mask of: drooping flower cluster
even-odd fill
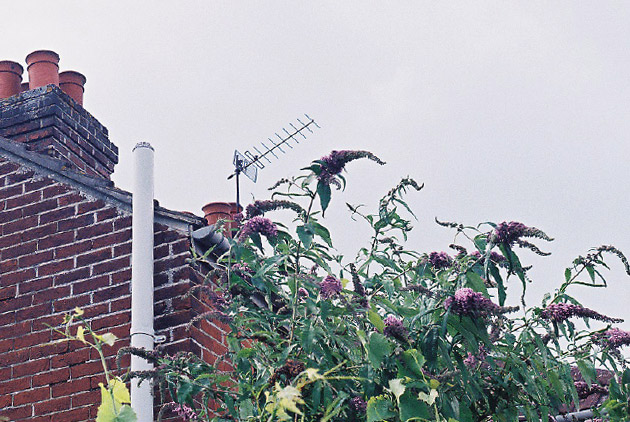
[[[528,227],[522,223],[518,222],[510,221],[512,222],[503,222],[498,225],[495,229],[494,233],[497,243],[501,243],[510,244],[514,243],[517,239],[524,235],[528,229]]]
[[[385,328],[384,326],[383,334],[388,337],[404,340],[407,336],[407,331],[403,324],[402,320],[391,315],[390,315],[384,319]]]
[[[585,308],[579,305],[567,303],[560,303],[556,304],[549,304],[541,313],[541,317],[544,319],[556,322],[562,322],[571,317],[576,316],[584,318],[588,318],[606,322],[616,323],[623,322],[623,319],[613,318],[600,314],[597,312],[588,308]]]
[[[270,220],[263,217],[257,216],[252,218],[245,223],[241,229],[238,236],[238,240],[241,242],[245,241],[248,237],[254,233],[258,233],[268,238],[272,238],[276,237],[277,233],[277,226]]]
[[[274,385],[283,377],[285,382],[289,383],[301,373],[306,369],[305,364],[300,361],[289,359],[284,365],[274,371],[268,382],[269,385]]]
[[[490,260],[496,263],[501,263],[506,261],[505,257],[502,255],[496,252],[492,251],[490,255]],[[470,254],[470,256],[476,259],[481,259],[482,257],[481,253],[479,251],[475,251]]]
[[[452,258],[445,252],[431,252],[429,256],[429,261],[432,267],[437,270],[447,268],[452,265]]]
[[[174,412],[175,412],[185,421],[199,421],[198,416],[196,412],[190,407],[185,404],[174,404],[172,408]]]
[[[361,307],[368,308],[368,302],[365,288],[362,283],[357,272],[354,264],[350,264],[350,266],[354,291],[358,296],[357,301]]]
[[[248,219],[264,214],[266,212],[281,209],[291,209],[300,214],[304,212],[303,208],[298,204],[290,201],[284,200],[258,200],[251,204],[246,207],[246,215]]]
[[[231,269],[233,272],[244,280],[249,282],[254,272],[247,264],[248,263],[236,263],[232,265]]]
[[[330,184],[336,175],[340,174],[348,162],[362,158],[367,158],[378,163],[379,164],[384,165],[385,163],[369,151],[355,150],[357,151],[345,150],[333,151],[328,155],[321,158],[321,171],[318,176],[318,179],[325,184]]]
[[[630,332],[624,331],[620,329],[616,328],[612,328],[602,333],[600,333],[593,335],[593,339],[601,343],[603,346],[613,348],[618,348],[625,345],[630,345]]]
[[[351,399],[349,405],[350,403],[350,408],[355,412],[359,414],[365,413],[367,409],[367,404],[365,400],[361,397],[356,396]]]
[[[461,288],[456,291],[454,295],[446,299],[443,305],[445,309],[450,309],[450,312],[462,316],[484,317],[516,311],[519,307],[502,307],[494,303],[488,298],[484,297],[481,293],[475,291],[469,288]]]
[[[456,256],[457,258],[468,255],[467,249],[462,246],[455,244],[450,244],[449,246],[450,248],[455,250],[458,252]]]
[[[534,227],[529,227],[519,222],[512,221],[510,222],[502,222],[496,227],[492,235],[493,241],[496,243],[501,243],[511,245],[519,241],[521,237],[533,237],[549,241],[553,240],[540,230]]]
[[[467,367],[472,369],[481,367],[486,369],[489,365],[485,360],[488,355],[488,351],[483,344],[479,345],[478,353],[475,354],[468,352],[467,356],[463,361]]]
[[[574,384],[577,390],[578,396],[581,400],[586,398],[592,394],[608,394],[608,388],[604,386],[597,384],[593,384],[589,386],[585,381],[575,381]]]
[[[342,285],[341,281],[332,275],[327,275],[324,279],[320,284],[320,292],[322,299],[328,299],[337,295],[342,291]]]

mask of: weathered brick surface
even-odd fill
[[[106,347],[107,360],[113,369],[115,355],[119,348],[129,344],[131,260],[131,215],[110,203],[85,195],[78,190],[8,161],[0,155],[0,410],[0,416],[7,416],[12,421],[61,421],[68,422],[94,420],[99,399],[98,383],[103,382],[102,369],[98,356],[80,343],[55,342],[61,337],[49,328],[61,324],[64,315],[78,305],[85,310],[85,316],[98,333],[111,331],[121,339],[112,347]],[[200,281],[201,277],[186,261],[190,257],[188,233],[160,224],[155,224],[155,320],[156,334],[166,336],[168,351],[188,350],[198,353],[211,363],[224,353],[225,327],[209,323],[187,331],[186,325],[192,317],[205,309],[182,297],[192,284]]]
[[[62,159],[67,166],[89,174],[109,178],[118,160],[118,148],[108,140],[108,130],[102,125],[88,112],[57,87],[51,85],[24,92],[19,95],[0,101],[0,136],[25,144],[31,150]],[[29,177],[20,174],[11,176],[11,181],[18,181]],[[27,189],[37,189],[37,185],[41,181],[33,181],[34,186],[27,186]]]

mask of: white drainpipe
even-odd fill
[[[154,237],[154,181],[153,177],[154,151],[150,144],[145,142],[140,142],[134,147],[133,152],[135,164],[134,169],[132,234],[131,329],[130,327],[131,346],[148,350],[154,350],[154,307],[153,257]],[[144,381],[139,387],[137,379],[131,381],[131,398],[132,406],[138,417],[138,422],[153,422],[153,394],[150,382]],[[153,369],[153,365],[141,358],[131,355],[131,371],[144,371]]]

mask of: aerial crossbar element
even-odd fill
[[[237,206],[240,205],[239,201],[240,197],[239,178],[241,173],[245,174],[252,182],[256,183],[258,169],[264,169],[266,164],[271,164],[271,156],[277,159],[280,157],[275,153],[278,151],[284,154],[287,152],[281,147],[285,146],[294,149],[290,142],[293,141],[297,144],[300,143],[298,136],[306,139],[305,131],[313,133],[311,126],[320,128],[318,124],[311,118],[305,114],[307,120],[305,124],[300,118],[296,119],[299,124],[299,127],[290,122],[291,131],[284,128],[281,130],[286,134],[284,137],[275,132],[278,142],[268,138],[271,148],[264,141],[259,143],[264,150],[262,152],[256,145],[251,148],[256,152],[254,153],[247,149],[243,154],[235,149],[233,161],[235,168],[234,172],[227,178],[230,179],[236,176]],[[266,160],[265,164],[262,160]]]
[[[300,119],[296,119],[300,126],[298,127],[292,123],[289,124],[292,130],[290,131],[283,127],[282,130],[286,136],[275,134],[278,138],[280,142],[274,142],[271,138],[267,138],[272,147],[269,147],[264,141],[260,143],[264,150],[262,152],[258,147],[253,146],[254,154],[249,149],[242,153],[235,151],[234,160],[235,172],[227,178],[230,179],[238,173],[245,173],[254,183],[255,181],[257,172],[246,172],[252,165],[260,169],[265,168],[265,164],[271,164],[270,156],[279,158],[275,151],[286,153],[281,147],[286,146],[293,148],[289,141],[300,142],[296,135],[300,136],[306,140],[306,135],[302,132],[306,131],[313,133],[311,126],[319,128],[319,125],[305,113],[305,117],[309,120],[305,123]],[[264,164],[263,160],[267,161]]]

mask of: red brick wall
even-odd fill
[[[64,314],[77,306],[82,307],[96,332],[111,332],[121,339],[107,351],[109,368],[115,368],[114,357],[118,349],[129,344],[130,292],[131,216],[108,202],[88,196],[69,186],[35,174],[28,169],[0,158],[0,416],[7,416],[12,421],[61,421],[68,422],[94,420],[99,396],[98,383],[103,381],[102,369],[96,353],[77,342],[52,342],[60,337],[45,325],[60,325]],[[200,281],[200,275],[186,263],[190,256],[188,234],[157,223],[155,229],[155,333],[166,335],[169,351],[191,350],[211,361],[224,352],[224,327],[207,324],[200,330],[186,331],[186,325],[198,310],[183,295],[193,283]]]

